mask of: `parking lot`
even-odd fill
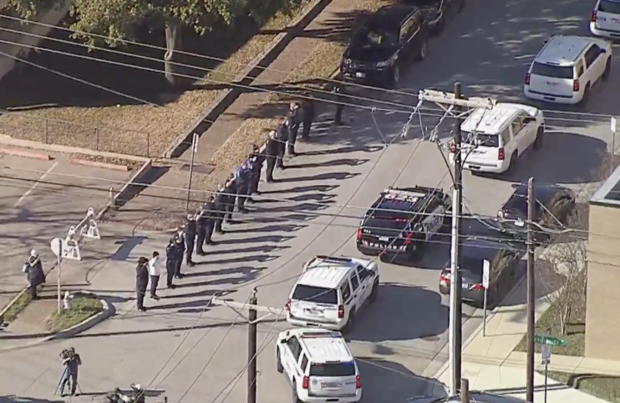
[[[0,246],[3,263],[0,274],[0,306],[4,306],[26,283],[21,269],[30,249],[35,248],[41,253],[45,267],[49,268],[55,262],[49,246],[52,239],[56,237],[66,237],[70,225],[77,225],[84,217],[89,207],[100,208],[107,202],[110,186],[119,189],[130,173],[73,165],[61,156],[51,161],[45,161],[4,155],[0,155],[0,226],[3,240]]]

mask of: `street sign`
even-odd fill
[[[60,257],[62,257],[63,246],[64,240],[60,238],[54,238],[51,242],[50,247],[55,256]]]
[[[541,364],[544,365],[549,365],[551,362],[551,350],[550,345],[545,344],[541,346],[542,360]]]
[[[483,267],[482,285],[485,290],[488,290],[489,286],[490,276],[490,261],[488,260],[484,260]]]
[[[565,346],[568,344],[565,340],[554,337],[549,336],[545,336],[535,335],[534,338],[534,342],[537,344],[541,345],[545,345],[559,347]]]

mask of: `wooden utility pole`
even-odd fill
[[[252,292],[249,301],[250,306],[248,318],[248,380],[247,378],[248,386],[247,403],[256,403],[257,399],[256,391],[257,371],[257,311],[255,307],[257,304],[257,289],[255,288]]]
[[[535,206],[536,202],[534,186],[534,178],[528,179],[528,186],[527,203],[528,207],[527,228],[527,323],[527,331],[526,386],[526,400],[529,402],[534,402],[534,373],[535,345],[534,341],[535,331],[535,290],[534,257],[535,250],[534,233]]]

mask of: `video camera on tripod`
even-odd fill
[[[63,349],[59,355],[59,356],[63,361],[69,360],[75,357],[76,353],[74,348],[72,346],[71,348],[65,349]]]
[[[131,394],[127,395],[123,394],[121,390],[117,388],[113,391],[106,394],[106,396],[108,403],[145,403],[145,389],[139,384],[131,384]]]

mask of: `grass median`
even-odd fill
[[[15,321],[19,315],[32,301],[29,292],[22,292],[19,296],[15,301],[12,301],[12,303],[4,313],[1,318],[1,322],[9,324]]]
[[[53,313],[47,324],[47,328],[50,332],[55,333],[68,329],[81,323],[87,319],[103,311],[103,306],[100,300],[93,296],[80,296],[78,295],[73,298],[70,308],[62,311],[60,313],[56,312]]]
[[[610,376],[595,374],[571,374],[562,372],[548,371],[548,377],[583,392],[612,403],[620,403],[620,377]]]

